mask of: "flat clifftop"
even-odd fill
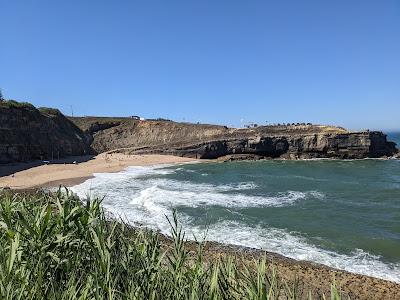
[[[109,118],[81,117],[83,118],[69,118],[84,131],[93,135],[92,148],[98,152],[114,151],[135,154],[146,153],[169,154],[181,156],[212,159],[228,155],[232,156],[246,154],[264,157],[293,159],[304,158],[357,158],[391,156],[397,152],[395,144],[387,141],[386,136],[380,132],[352,132],[340,127],[321,125],[295,125],[261,126],[250,128],[230,128],[218,125],[182,123],[154,120],[142,121],[129,118]]]
[[[48,108],[36,108],[32,105],[28,103],[22,103],[14,101],[2,101],[0,104],[0,163],[4,163],[23,162],[40,159],[48,160],[73,155],[81,155],[90,153],[90,149],[91,137],[83,132],[73,123],[66,118],[61,112],[56,109]]]
[[[302,124],[294,125],[279,125],[259,126],[252,128],[230,128],[221,125],[203,124],[199,124],[180,122],[157,120],[143,120],[143,121],[125,117],[98,117],[90,116],[88,117],[67,117],[73,122],[82,130],[88,132],[93,130],[93,128],[105,127],[109,128],[119,126],[122,128],[126,128],[139,126],[144,127],[163,127],[168,128],[172,127],[177,128],[182,128],[195,130],[200,129],[215,130],[216,133],[226,134],[227,133],[234,134],[232,133],[241,134],[256,133],[277,135],[294,134],[303,134],[326,133],[349,133],[349,131],[341,127],[324,125],[308,125]]]

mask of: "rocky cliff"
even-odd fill
[[[73,123],[61,114],[58,110],[45,108],[37,109],[29,103],[21,103],[13,101],[2,101],[0,104],[0,163],[22,162],[39,159],[49,159],[74,155],[90,154],[91,150],[90,145],[92,141],[90,135],[84,133]]]
[[[27,103],[20,103],[13,101],[2,101],[0,105],[0,163],[20,162],[38,159],[48,160],[66,156],[115,151],[134,154],[157,153],[211,159],[229,156],[229,160],[255,158],[284,158],[291,159],[314,158],[359,158],[392,156],[398,153],[394,143],[388,141],[382,132],[350,132],[340,127],[309,125],[275,126],[264,126],[247,129],[239,129],[216,125],[181,123],[169,121],[141,121],[128,118],[101,118],[97,117],[67,118],[55,109],[42,108],[38,109]]]
[[[264,126],[248,129],[238,129],[222,126],[198,124],[180,123],[165,121],[141,121],[124,118],[90,118],[76,118],[70,119],[84,131],[93,135],[93,141],[92,146],[95,151],[102,152],[113,150],[133,154],[159,153],[210,159],[219,158],[227,155],[231,157],[237,156],[241,159],[246,155],[261,157],[295,159],[320,158],[333,158],[354,159],[359,158],[393,156],[397,151],[394,143],[387,141],[386,135],[380,132],[351,132],[339,127],[311,125],[275,126]]]

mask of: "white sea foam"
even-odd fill
[[[170,179],[163,179],[158,178],[154,179],[151,179],[146,182],[153,186],[158,186],[163,189],[179,191],[185,190],[186,191],[191,191],[211,193],[216,192],[226,192],[246,190],[251,190],[255,189],[259,186],[252,182],[242,182],[235,184],[222,184],[218,185],[203,183],[192,183],[189,181],[181,181]]]
[[[281,254],[288,257],[298,260],[310,261],[326,265],[335,268],[352,272],[376,277],[396,282],[400,282],[400,264],[387,264],[381,261],[379,257],[368,253],[360,249],[356,249],[350,254],[340,254],[336,252],[322,249],[308,243],[306,239],[295,233],[289,233],[284,230],[275,228],[249,227],[237,222],[232,222],[224,221],[208,228],[207,239],[236,245],[247,246]],[[197,236],[201,236],[205,229],[200,227],[192,227],[191,232]]]
[[[145,206],[150,205],[153,207],[163,207],[184,206],[194,208],[204,206],[216,206],[232,208],[235,207],[239,208],[248,207],[276,207],[290,205],[299,200],[307,198],[307,193],[290,191],[288,192],[282,193],[278,196],[264,197],[266,196],[250,196],[242,194],[230,194],[206,192],[201,192],[197,190],[190,191],[186,189],[180,191],[176,190],[171,190],[165,189],[157,185],[141,190],[138,196],[133,198],[130,203],[134,205]]]
[[[216,206],[226,209],[231,209],[249,207],[276,207],[292,205],[311,198],[324,199],[324,194],[317,191],[289,191],[267,195],[250,195],[243,191],[257,189],[257,185],[253,182],[243,182],[236,184],[217,185],[201,183],[197,184],[187,181],[180,181],[169,179],[167,175],[174,173],[176,169],[159,166],[151,167],[131,167],[122,172],[110,174],[104,173],[95,174],[94,178],[72,188],[79,196],[105,196],[103,203],[106,210],[133,223],[141,224],[168,234],[170,229],[169,225],[165,216],[170,216],[173,208],[178,207],[188,207],[192,208]],[[360,250],[356,250],[350,254],[341,254],[319,248],[311,244],[298,233],[290,233],[283,229],[259,227],[254,228],[237,221],[221,221],[209,226],[207,239],[221,242],[262,249],[278,253],[294,259],[312,261],[348,271],[377,277],[393,281],[400,282],[400,265],[386,264],[377,257]],[[179,217],[189,236],[195,235],[199,237],[204,234],[206,228],[195,225],[191,217],[181,213]]]

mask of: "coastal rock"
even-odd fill
[[[217,125],[182,123],[160,120],[151,120],[145,121],[132,118],[105,118],[93,117],[67,118],[57,110],[46,108],[38,109],[27,103],[20,103],[13,101],[0,102],[0,163],[21,162],[40,159],[49,160],[68,156],[100,153],[113,151],[131,154],[165,154],[204,159],[218,159],[227,161],[238,160],[252,160],[264,158],[297,159],[330,158],[353,159],[365,158],[392,157],[399,154],[394,143],[387,141],[386,135],[381,132],[372,131],[350,132],[340,127],[316,125],[261,126],[253,128],[240,129]]]
[[[232,154],[230,155],[222,156],[217,158],[218,161],[226,162],[231,161],[254,161],[267,159],[263,156],[262,156],[251,154]]]
[[[71,120],[78,126],[87,132],[93,122],[103,123],[119,121],[119,125],[98,131],[93,136],[94,141],[91,145],[95,151],[99,152],[113,151],[131,154],[166,154],[205,159],[214,159],[229,155],[253,155],[270,158],[296,159],[331,158],[350,159],[373,158],[393,156],[397,151],[394,143],[387,141],[386,135],[381,132],[373,131],[351,132],[340,127],[316,125],[261,126],[255,128],[239,129],[216,125],[183,123],[159,121],[142,121],[125,118],[114,119],[106,118],[72,118]]]
[[[90,143],[92,142],[90,135],[84,133],[74,124],[70,121],[57,110],[45,108],[37,109],[33,106],[27,103],[20,103],[13,101],[0,102],[0,163],[23,162],[39,159],[44,160],[49,160],[72,155],[82,155],[91,153]]]

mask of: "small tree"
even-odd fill
[[[4,101],[5,100],[2,93],[2,91],[0,88],[0,101]]]

